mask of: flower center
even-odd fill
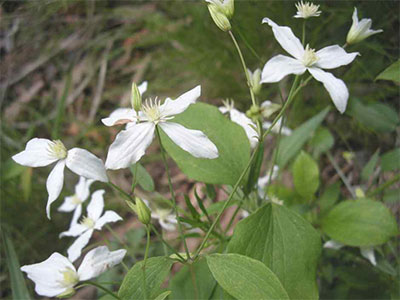
[[[307,44],[304,52],[302,61],[303,61],[304,66],[309,67],[310,67],[318,61],[319,59],[316,53],[315,54],[315,49],[310,48],[308,44]]]
[[[225,107],[228,111],[232,111],[230,110],[234,109],[234,101],[231,99],[225,99],[227,100],[222,100],[222,102]]]
[[[80,221],[81,225],[88,227],[86,228],[93,228],[95,224],[95,221],[91,218],[87,217],[83,217],[82,221],[81,222]]]
[[[145,115],[150,122],[154,122],[156,124],[160,122],[162,117],[161,114],[160,110],[161,102],[156,97],[153,101],[153,99],[150,98],[145,100],[145,102],[142,106],[142,110]]]
[[[72,201],[71,199],[72,204],[78,205],[82,203],[82,201],[75,193],[72,197]]]
[[[319,6],[320,5],[315,5],[312,3],[307,2],[303,3],[303,0],[295,5],[298,11],[298,13],[301,17],[306,18],[312,17],[315,16],[319,16],[321,12],[319,10],[318,12]]]
[[[63,286],[68,287],[74,286],[79,280],[78,276],[75,270],[71,269],[72,268],[68,268],[63,271],[62,272],[63,277],[62,282],[61,282]]]
[[[54,158],[63,159],[67,157],[67,150],[64,145],[60,140],[55,140],[51,142],[50,143],[47,150],[49,151],[50,155],[56,157]]]

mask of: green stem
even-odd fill
[[[85,285],[91,285],[98,288],[102,290],[111,296],[116,299],[120,299],[117,294],[114,293],[108,289],[97,283],[92,281],[86,281],[79,287],[81,287]]]
[[[162,144],[158,126],[156,126],[156,132],[157,138],[159,143],[166,172],[168,180],[168,183],[171,195],[173,202],[173,206],[174,212],[176,216],[178,225],[178,229],[182,240],[183,242],[186,253],[188,259],[190,259],[190,255],[189,251],[184,234],[182,227],[182,225],[179,218],[176,199],[171,180],[169,172],[169,169],[165,153],[165,151]]]
[[[233,31],[228,31],[229,34],[238,52],[243,68],[246,78],[249,89],[252,102],[253,105],[256,106],[256,102],[254,93],[252,88],[251,79],[250,81],[249,75],[247,71],[247,67],[243,56],[240,48],[232,32]]]
[[[230,229],[236,216],[241,208],[243,204],[243,199],[242,199],[235,210],[226,228],[224,232],[224,235],[228,234],[227,233]]]
[[[341,179],[350,193],[352,197],[352,198],[356,199],[357,198],[355,193],[348,180],[337,164],[330,152],[329,151],[326,153],[330,162]]]
[[[136,260],[136,258],[134,254],[132,253],[131,252],[129,247],[120,237],[111,227],[109,224],[106,224],[105,226],[116,240],[129,252],[132,257]]]
[[[114,184],[110,181],[106,183],[110,186],[110,187],[114,189],[127,199],[128,201],[132,201],[133,203],[133,200],[131,196],[120,188],[120,187]]]
[[[250,44],[243,34],[242,33],[238,26],[234,26],[238,29],[236,29],[240,37],[243,41],[247,47],[252,53],[260,62],[260,63],[264,64],[265,63],[262,58],[261,58]]]
[[[306,19],[304,19],[302,30],[302,45],[305,46],[305,42],[306,30]]]
[[[137,176],[138,162],[137,162],[134,167],[134,175],[133,175],[134,177],[132,182],[131,193],[133,196],[134,192],[137,182]]]
[[[168,249],[170,249],[180,260],[181,258],[182,263],[185,263],[185,260],[182,255],[178,252],[167,242],[165,240],[155,227],[154,225],[150,224],[150,226],[153,231],[156,235]]]
[[[148,224],[146,227],[147,236],[145,252],[144,256],[143,267],[142,266],[143,274],[143,284],[144,298],[147,299],[148,299],[147,291],[146,276],[146,264],[148,256],[150,243],[150,228]]]
[[[390,186],[400,180],[400,174],[398,174],[391,179],[382,184],[374,190],[367,194],[367,198],[368,197],[372,196],[380,192],[386,188]]]

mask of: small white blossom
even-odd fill
[[[106,171],[102,160],[86,150],[78,148],[67,150],[64,145],[60,140],[53,141],[41,138],[32,138],[27,144],[25,150],[13,156],[13,160],[19,164],[30,167],[42,167],[57,162],[55,166],[49,175],[46,184],[48,195],[48,200],[46,208],[47,215],[50,220],[50,205],[57,199],[61,192],[64,181],[64,170],[65,166],[75,173],[86,178],[104,182],[108,182]]]
[[[159,100],[148,100],[142,106],[142,111],[137,115],[135,111],[127,109],[119,114],[111,123],[109,117],[102,120],[105,125],[109,126],[126,123],[130,123],[126,130],[120,132],[111,146],[110,146],[105,165],[107,169],[119,169],[128,167],[137,162],[144,155],[145,151],[151,143],[154,137],[156,126],[167,134],[175,144],[195,157],[213,159],[218,157],[218,149],[208,138],[204,133],[199,130],[188,129],[178,123],[170,122],[176,115],[181,113],[187,109],[191,104],[195,103],[200,94],[201,90],[200,85],[173,100],[168,97],[162,105]]]
[[[376,260],[373,247],[360,247],[359,246],[361,255],[369,261],[374,266],[376,266],[377,263]],[[345,247],[345,245],[336,241],[332,240],[328,241],[324,243],[323,247],[326,248],[337,250],[342,249],[340,248]]]
[[[90,194],[90,186],[95,180],[85,178],[81,176],[78,182],[75,187],[75,194],[66,197],[62,205],[58,209],[58,211],[63,212],[69,212],[74,211],[73,216],[71,224],[77,221],[81,215],[82,209],[82,203],[86,201]]]
[[[174,231],[176,230],[177,220],[175,215],[172,209],[167,207],[159,207],[156,205],[150,205],[149,201],[145,199],[143,199],[143,201],[149,208],[151,212],[151,218],[158,220],[159,223],[162,228],[168,231]]]
[[[373,30],[371,29],[372,21],[371,19],[364,19],[358,20],[357,12],[357,8],[354,8],[354,10],[352,18],[353,22],[346,39],[347,44],[354,44],[359,42],[367,38],[372,35],[382,32],[384,31],[380,29],[378,30]]]
[[[349,95],[348,90],[344,82],[334,76],[330,73],[323,71],[323,69],[333,69],[351,63],[359,53],[358,52],[348,53],[341,47],[337,45],[329,46],[317,51],[307,45],[305,49],[302,44],[289,27],[278,25],[268,18],[264,18],[262,23],[268,23],[272,28],[275,37],[281,46],[290,54],[295,58],[282,55],[278,55],[269,60],[265,65],[263,69],[261,82],[264,83],[278,82],[286,76],[290,74],[300,75],[308,71],[318,81],[322,83],[330,95],[337,109],[342,113],[345,111]]]
[[[310,2],[307,2],[303,3],[303,1],[296,3],[295,5],[297,9],[297,11],[296,15],[293,16],[296,18],[302,18],[306,19],[310,17],[316,17],[320,16],[321,12],[322,11],[318,11],[319,7],[319,5],[316,5]]]
[[[234,11],[234,0],[206,0],[206,1],[208,4],[208,6],[214,6],[219,12],[223,14],[229,19],[230,19],[233,17]]]
[[[62,255],[56,252],[51,255],[48,259],[40,263],[30,265],[26,265],[20,268],[35,284],[35,290],[37,294],[48,297],[63,296],[67,296],[75,292],[74,287],[78,282],[88,280],[97,277],[108,269],[120,263],[126,254],[126,250],[109,251],[106,246],[100,246],[88,252],[84,258],[80,266],[77,270],[69,259]]]
[[[258,193],[259,197],[263,199],[266,197],[265,193],[266,193],[265,189],[268,184],[270,183],[269,179],[270,175],[270,171],[267,171],[265,176],[259,178],[257,183]],[[276,165],[274,165],[272,171],[271,181],[275,180],[279,173],[279,167]]]
[[[113,211],[109,210],[103,213],[104,206],[104,202],[103,195],[105,191],[103,190],[98,190],[92,194],[91,200],[87,207],[87,216],[82,218],[81,222],[78,222],[78,220],[74,220],[74,223],[71,223],[69,230],[64,232],[60,234],[60,238],[66,236],[78,237],[71,246],[67,250],[69,260],[73,262],[81,255],[82,250],[88,243],[95,229],[96,230],[101,230],[104,225],[108,223],[115,222],[122,220],[122,219],[118,214]]]

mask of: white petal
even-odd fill
[[[73,262],[78,258],[80,257],[82,250],[88,243],[93,233],[93,229],[87,231],[76,239],[73,244],[69,247],[67,251],[68,255],[68,259],[72,262]]]
[[[159,125],[166,134],[170,137],[172,141],[184,150],[188,152],[192,155],[199,158],[204,158],[213,159],[218,157],[218,150],[216,146],[212,143],[204,133],[198,130],[194,130],[188,129],[181,125],[177,123],[169,122],[161,123]]]
[[[74,266],[72,264],[67,258],[62,255],[58,253],[53,253],[48,259],[40,263],[30,265],[26,265],[20,268],[22,271],[27,273],[28,278],[35,282],[35,289],[36,293],[43,296],[52,297],[56,296],[62,293],[69,288],[62,284],[63,276],[62,272],[69,269],[76,271]]]
[[[133,122],[136,122],[136,113],[133,109],[127,108],[118,108],[111,113],[109,117],[105,118],[102,119],[103,124],[107,126],[111,126],[120,125]]]
[[[352,19],[353,23],[352,26],[357,26],[358,24],[358,14],[357,9],[358,8],[354,7],[353,16],[352,14]]]
[[[377,263],[376,260],[373,247],[361,247],[360,250],[362,256],[370,261],[372,265],[376,266]]]
[[[27,144],[25,150],[13,156],[12,159],[19,164],[24,166],[35,167],[39,167],[46,166],[58,160],[58,158],[51,155],[49,150],[49,146],[51,143],[51,141],[47,139],[37,138],[32,138]]]
[[[94,227],[97,230],[101,230],[101,229],[105,224],[115,222],[122,220],[123,220],[118,214],[113,211],[109,211],[111,210],[104,212],[104,215],[97,220]]]
[[[218,108],[221,113],[224,114],[228,112],[229,110],[227,107],[223,106],[222,106]]]
[[[331,240],[326,242],[325,242],[323,246],[325,248],[327,248],[337,250],[343,247],[344,247],[344,245],[340,243],[333,240]]]
[[[74,203],[75,196],[67,196],[62,204],[58,209],[58,211],[63,212],[70,212],[76,209],[76,208],[78,204]]]
[[[275,124],[271,131],[272,132],[278,134],[279,134],[280,126],[281,126],[282,118],[280,118]],[[281,132],[282,135],[284,135],[288,136],[292,134],[292,130],[290,128],[283,126]],[[262,124],[264,130],[268,130],[272,124],[272,122],[266,121],[265,120]]]
[[[303,74],[306,70],[305,66],[298,60],[282,55],[277,55],[269,60],[265,65],[262,72],[261,79],[261,83],[267,83],[278,82],[286,76],[290,74],[294,74],[298,75]]]
[[[347,105],[347,101],[349,96],[348,90],[345,84],[342,80],[337,78],[330,73],[324,71],[318,68],[308,68],[309,71],[315,79],[323,83],[324,86],[330,95],[333,102],[340,113],[344,113]]]
[[[66,164],[69,169],[75,173],[86,178],[100,181],[104,182],[108,182],[108,179],[104,165],[102,160],[93,154],[86,150],[78,148],[74,148],[68,151],[66,160]]]
[[[350,64],[356,57],[359,53],[358,52],[348,53],[341,47],[337,45],[332,45],[334,46],[329,46],[322,49],[316,52],[319,59],[315,65],[317,67],[325,69],[331,69],[339,67],[345,65]]]
[[[82,206],[81,204],[77,206],[73,214],[73,217],[72,217],[70,225],[77,224],[80,217],[82,213]]]
[[[145,81],[141,83],[138,87],[139,93],[142,95],[147,91],[148,83],[149,82]]]
[[[53,202],[57,199],[61,192],[63,186],[64,180],[64,172],[65,164],[66,164],[65,160],[59,160],[53,169],[50,173],[47,179],[46,184],[47,189],[48,193],[48,199],[46,209],[47,216],[50,220],[50,207]]]
[[[90,202],[87,207],[87,209],[88,217],[92,219],[93,221],[97,221],[100,217],[103,211],[104,207],[104,201],[103,194],[106,192],[103,190],[98,190],[92,194],[92,197]]]
[[[152,142],[154,135],[155,125],[151,122],[146,122],[144,123],[136,124],[119,133],[109,149],[106,161],[106,169],[117,169],[126,168],[135,163],[144,155],[145,151]]]
[[[256,127],[256,125],[252,122],[253,121],[249,118],[243,113],[233,108],[230,112],[230,117],[233,122],[239,125],[244,129],[247,136],[249,140],[251,147],[253,148],[257,145],[258,141],[258,134],[256,130],[252,127]]]
[[[91,184],[96,180],[90,179],[83,177],[81,175],[78,183],[75,187],[75,192],[77,197],[83,202],[87,199],[90,193],[90,188]]]
[[[108,269],[120,263],[126,254],[126,250],[119,250],[110,252],[106,246],[100,246],[88,252],[84,258],[78,270],[79,280],[82,281],[88,280],[97,277]]]
[[[304,48],[302,44],[299,39],[295,36],[290,28],[286,26],[280,26],[278,25],[268,18],[264,18],[261,23],[268,23],[272,28],[274,35],[276,39],[282,47],[284,49],[290,54],[297,59],[301,59],[304,53]]]
[[[72,222],[71,222],[69,230],[64,232],[60,233],[59,237],[61,238],[65,236],[70,236],[74,237],[82,235],[82,233],[83,233],[88,230],[88,227],[85,226],[81,224],[77,223],[77,219]]]
[[[186,110],[188,106],[196,102],[196,100],[200,97],[201,93],[201,86],[196,86],[196,87],[183,94],[180,96],[175,100],[173,100],[169,98],[166,99],[163,105],[161,105],[160,110],[163,116],[171,116],[179,114]]]
[[[166,220],[162,219],[159,219],[159,223],[161,227],[167,231],[175,231],[176,227],[175,223],[171,223]]]

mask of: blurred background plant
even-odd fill
[[[75,145],[88,149],[103,159],[118,129],[108,129],[99,121],[117,107],[129,105],[131,82],[149,81],[147,96],[176,96],[198,84],[202,85],[202,101],[220,106],[223,99],[232,98],[241,111],[249,109],[250,101],[239,59],[227,35],[221,32],[211,20],[206,5],[200,1],[61,1],[3,1],[0,7],[0,59],[1,151],[1,229],[9,234],[21,265],[41,261],[54,251],[64,252],[70,241],[58,238],[58,234],[68,227],[69,216],[55,212],[51,221],[46,220],[44,208],[47,196],[44,184],[49,170],[24,168],[12,162],[10,157],[23,149],[26,142],[33,137],[62,138],[67,147]],[[383,29],[384,32],[346,49],[362,53],[354,63],[334,72],[347,83],[350,92],[349,107],[344,116],[331,109],[324,123],[305,147],[314,151],[313,156],[318,162],[323,184],[327,187],[337,186],[331,192],[337,196],[325,198],[328,206],[340,199],[352,196],[341,183],[337,168],[353,186],[363,185],[364,191],[398,176],[400,157],[399,142],[399,84],[375,78],[399,57],[399,3],[395,1],[325,1],[319,3],[322,16],[307,21],[307,41],[316,49],[333,44],[344,45],[354,6],[358,7],[359,16],[373,18],[373,29]],[[289,25],[297,36],[301,36],[301,21],[292,18],[296,10],[293,1],[251,1],[237,1],[232,22],[250,69],[261,68],[269,58],[281,51],[268,26],[261,24],[262,18],[268,16],[279,24]],[[319,273],[321,298],[387,297],[387,276],[398,270],[377,270],[363,261],[353,260],[351,251],[343,255],[333,252],[325,252]],[[119,212],[126,221],[112,232],[96,236],[99,243],[106,239],[118,244],[118,238],[128,231],[124,241],[138,257],[142,256],[144,231],[126,208],[118,195],[108,191],[106,198],[107,206]],[[331,103],[328,95],[317,81],[312,82],[297,98],[288,115],[287,125],[294,129]],[[154,153],[141,162],[153,177],[157,192],[167,193],[160,155]],[[376,194],[399,216],[399,182]],[[286,91],[291,81],[285,80],[278,85],[264,85],[259,99],[280,102],[280,88]],[[279,184],[275,184],[272,190],[287,202],[295,201],[287,186],[291,186],[291,178],[284,173]],[[10,279],[7,273],[6,260],[2,258],[0,280],[2,298],[11,298]],[[172,170],[175,184],[185,192],[193,188],[191,183],[176,167]],[[129,172],[110,172],[113,181],[129,189],[131,177]],[[67,172],[67,179],[62,196],[71,195],[77,179]],[[113,269],[98,280],[121,281]],[[152,251],[162,252],[161,245],[153,244]],[[4,242],[0,254],[5,255]],[[364,172],[368,160],[370,168]],[[398,242],[393,250],[398,253]],[[266,145],[275,139],[269,138]]]

